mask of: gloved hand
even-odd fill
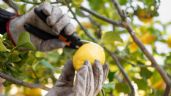
[[[34,9],[24,15],[15,17],[7,24],[9,29],[7,29],[8,31],[7,33],[9,34],[14,43],[16,43],[21,32],[26,32],[26,31],[24,27],[25,24],[30,24],[35,27],[42,30],[44,32],[46,32],[56,36],[57,34],[58,36],[63,29],[66,35],[71,35],[75,30],[74,26],[70,23],[70,19],[68,15],[62,13],[62,10],[58,7],[53,6],[48,3],[44,3],[37,7],[37,9],[42,11],[46,16],[47,14],[47,19],[43,21],[46,21],[44,22],[35,14]],[[32,34],[31,34],[30,38],[32,43],[38,50],[44,51],[51,50],[57,48],[61,48],[65,46],[65,44],[59,40],[55,39],[46,40],[42,40],[42,39],[37,37]]]
[[[64,66],[64,68],[61,75],[60,76],[58,81],[57,81],[55,86],[51,89],[50,90],[46,96],[97,96],[97,95],[100,91],[102,87],[102,85],[105,80],[108,73],[108,65],[106,64],[102,65],[97,61],[95,61],[93,66],[87,61],[86,61],[81,69],[77,71],[76,75],[72,63],[72,61],[68,61]],[[74,77],[76,77],[75,81],[74,82]]]

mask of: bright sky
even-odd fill
[[[171,8],[171,0],[161,0],[161,4],[159,8],[159,14],[160,14],[158,18],[160,20],[163,22],[171,22],[171,10],[170,12]]]

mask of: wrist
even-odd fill
[[[20,33],[25,31],[23,25],[22,26],[23,23],[22,22],[18,22],[18,19],[21,17],[15,17],[11,19],[6,23],[6,31],[8,35],[8,36],[11,40],[14,45],[16,45],[16,43],[20,34]]]
[[[6,24],[6,31],[9,38],[12,42],[15,46],[16,44],[16,43],[13,38],[12,34],[10,30],[10,19]]]

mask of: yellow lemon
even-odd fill
[[[132,42],[134,43],[131,43],[128,47],[131,53],[133,53],[137,51],[138,49],[138,45],[137,47],[136,43]]]
[[[32,89],[28,88],[25,88],[24,91],[25,96],[41,96],[41,89],[37,88],[30,88]]]
[[[164,89],[166,86],[163,80],[161,80],[152,85],[153,88],[158,89]]]
[[[136,13],[138,17],[141,21],[145,23],[149,23],[152,22],[153,17],[151,13],[153,13],[151,11],[147,9],[143,9],[139,8],[137,11],[137,13]]]
[[[102,64],[104,64],[105,60],[105,56],[104,49],[102,47],[95,43],[89,42],[91,43],[87,43],[81,46],[76,52],[73,57],[73,65],[76,70],[79,70],[83,65],[86,60],[87,60],[92,64],[93,64],[95,60],[101,61],[99,62]]]
[[[155,41],[156,40],[156,36],[152,35],[154,34],[148,33],[146,33],[141,36],[143,37],[140,37],[141,41],[145,44],[149,44]]]
[[[171,35],[170,35],[167,40],[168,41],[166,41],[169,47],[171,48]]]

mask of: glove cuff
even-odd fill
[[[11,40],[14,45],[15,47],[16,45],[16,44],[13,37],[11,32],[10,31],[10,22],[14,17],[10,19],[6,24],[6,31],[9,38]]]

